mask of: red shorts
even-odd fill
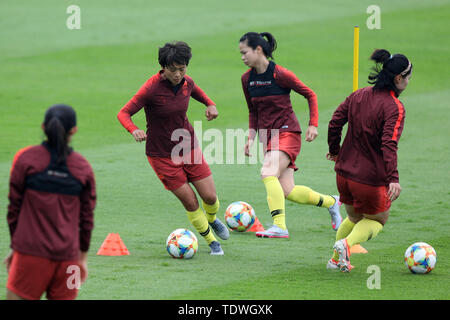
[[[57,261],[35,256],[27,255],[14,251],[8,275],[7,288],[17,295],[25,299],[32,300],[39,300],[45,291],[47,299],[58,300],[72,300],[76,298],[78,291],[75,284],[77,283],[74,277],[74,268],[79,268],[79,274],[78,285],[82,277],[81,273],[81,269],[77,261]]]
[[[289,157],[291,161],[290,162],[287,168],[293,168],[296,172],[298,169],[295,164],[296,159],[300,152],[301,148],[301,134],[296,132],[281,132],[278,136],[278,147],[275,142],[272,146],[272,142],[276,137],[272,137],[267,146],[267,151],[279,150],[285,152]]]
[[[174,159],[170,158],[154,157],[148,156],[148,160],[153,169],[167,190],[173,191],[179,188],[185,183],[200,180],[210,176],[212,174],[209,166],[203,156],[200,149],[196,149],[188,157]]]
[[[352,205],[354,208],[356,213],[373,214],[377,214],[389,210],[391,203],[387,194],[388,188],[385,186],[373,186],[360,183],[354,181],[343,177],[341,175],[337,174],[336,178],[338,190],[340,194],[340,201],[348,205]]]

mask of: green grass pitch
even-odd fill
[[[40,127],[46,107],[61,102],[74,106],[78,114],[79,130],[71,144],[91,162],[97,178],[98,202],[89,258],[89,278],[79,292],[79,299],[289,299],[449,299],[450,217],[449,112],[448,103],[450,99],[448,22],[450,3],[444,0],[374,1],[236,1],[218,1],[196,0],[180,2],[131,0],[117,1],[46,0],[32,3],[8,0],[0,3],[0,205],[4,219],[0,226],[0,258],[9,252],[9,234],[6,221],[9,170],[14,153],[24,146],[40,143],[43,137]],[[191,45],[194,54],[187,72],[217,104],[220,115],[215,121],[205,122],[203,105],[192,100],[188,115],[191,122],[203,120],[203,129],[247,128],[247,110],[239,78],[246,68],[239,59],[238,40],[246,31],[271,32],[279,42],[274,61],[294,72],[317,93],[319,102],[319,137],[312,143],[304,143],[297,164],[296,182],[328,194],[337,193],[332,163],[325,159],[327,124],[335,108],[352,90],[353,25],[360,25],[360,58],[359,87],[364,87],[372,64],[368,59],[374,48],[385,48],[394,53],[405,53],[414,63],[413,78],[401,98],[406,107],[406,123],[399,149],[399,169],[402,194],[393,204],[389,221],[377,238],[363,244],[369,253],[352,256],[353,271],[349,274],[331,273],[325,269],[335,237],[326,210],[287,203],[287,221],[291,239],[258,239],[251,233],[233,233],[229,241],[222,241],[225,257],[211,257],[205,242],[199,238],[199,253],[190,261],[172,259],[166,252],[165,241],[171,231],[182,226],[193,230],[180,203],[162,185],[147,162],[143,144],[136,143],[117,121],[116,113],[149,77],[158,71],[157,49],[167,41],[184,40]],[[263,185],[259,179],[260,164],[212,164],[212,170],[221,204],[220,218],[229,202],[241,200],[251,203],[264,226],[270,223]],[[438,257],[435,271],[423,276],[410,274],[403,262],[403,253],[415,241],[425,241],[435,248]],[[96,256],[96,252],[107,235],[112,232],[120,234],[131,255],[119,257]],[[68,30],[66,9],[71,3],[81,7],[81,30]],[[381,30],[369,30],[366,25],[368,5],[377,4],[381,10]],[[307,126],[308,117],[306,100],[295,94],[291,94],[294,107],[303,128]],[[381,273],[381,289],[368,289],[368,266],[379,266]],[[0,270],[0,299],[5,299],[6,269]],[[143,111],[133,118],[141,128],[145,127]]]

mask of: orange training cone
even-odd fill
[[[130,254],[128,250],[120,237],[118,233],[109,233],[108,235],[99,249],[97,253],[97,255],[113,256],[117,256],[128,255]]]
[[[247,232],[254,232],[263,231],[265,230],[261,223],[260,222],[258,218],[259,217],[255,217],[255,221],[250,229],[247,230]]]
[[[368,253],[368,251],[359,244],[357,244],[351,247],[350,248],[350,252],[351,254],[358,253]]]

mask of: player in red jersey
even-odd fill
[[[206,106],[205,114],[208,121],[217,118],[218,112],[214,102],[194,83],[193,79],[186,74],[186,70],[192,55],[190,47],[184,41],[174,43],[167,43],[159,49],[159,63],[162,69],[145,83],[128,103],[118,112],[118,119],[128,132],[139,142],[146,140],[146,153],[150,164],[166,189],[171,191],[182,203],[187,213],[188,219],[210,246],[212,255],[224,255],[220,244],[210,230],[210,225],[218,237],[224,240],[228,239],[229,232],[225,225],[216,217],[219,205],[213,178],[210,169],[203,156],[191,125],[186,114],[190,97],[192,97]],[[147,132],[140,129],[132,122],[131,117],[144,107],[147,121]],[[196,194],[189,183],[194,186],[202,200],[203,210],[199,205]]]
[[[397,155],[398,143],[404,127],[405,111],[403,104],[398,100],[399,95],[405,90],[411,77],[412,65],[406,56],[399,54],[391,55],[387,50],[381,49],[373,52],[370,58],[376,62],[375,72],[369,75],[369,83],[375,85],[360,89],[351,94],[335,111],[329,124],[328,135],[329,152],[326,158],[336,162],[335,169],[337,176],[337,185],[341,200],[345,205],[348,216],[337,231],[333,257],[329,261],[327,267],[331,269],[339,269],[344,272],[349,272],[352,267],[349,260],[350,254],[349,247],[374,238],[381,230],[388,219],[391,202],[399,197],[401,189],[397,167]],[[342,146],[340,146],[342,128],[348,123],[348,130]]]
[[[268,205],[273,219],[273,226],[267,230],[255,233],[258,237],[281,238],[288,238],[289,234],[285,223],[285,198],[296,203],[314,205],[327,208],[331,216],[333,229],[337,230],[342,220],[339,211],[339,197],[320,194],[305,186],[294,184],[294,171],[298,170],[295,163],[301,147],[301,127],[293,110],[290,98],[290,91],[293,90],[308,99],[310,118],[305,140],[311,142],[317,137],[318,115],[317,97],[314,92],[299,80],[294,73],[268,59],[272,58],[272,53],[276,48],[276,42],[273,36],[268,32],[261,33],[249,32],[241,37],[239,44],[242,61],[251,68],[242,75],[242,86],[249,110],[249,134],[248,141],[245,146],[245,155],[250,156],[249,151],[255,139],[257,131],[264,148],[264,162],[261,171],[261,177],[266,188]]]
[[[93,212],[96,202],[95,180],[92,168],[84,157],[69,147],[71,137],[77,131],[75,110],[65,105],[55,105],[47,110],[42,127],[48,139],[40,145],[32,146],[21,149],[14,158],[10,176],[8,213],[7,217],[11,238],[11,251],[4,261],[8,270],[7,299],[40,299],[45,291],[47,299],[75,299],[79,285],[87,278],[87,257],[93,226]]]

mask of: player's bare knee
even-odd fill
[[[198,210],[199,206],[197,199],[188,199],[190,200],[186,200],[182,201],[183,205],[187,211],[193,212],[194,211]]]
[[[210,194],[203,195],[202,198],[203,202],[204,202],[209,205],[213,205],[215,204],[217,200],[217,196],[216,193],[208,193]]]
[[[280,175],[279,169],[278,171],[277,169],[270,167],[263,167],[260,173],[261,179],[264,179],[271,176],[279,177]]]

